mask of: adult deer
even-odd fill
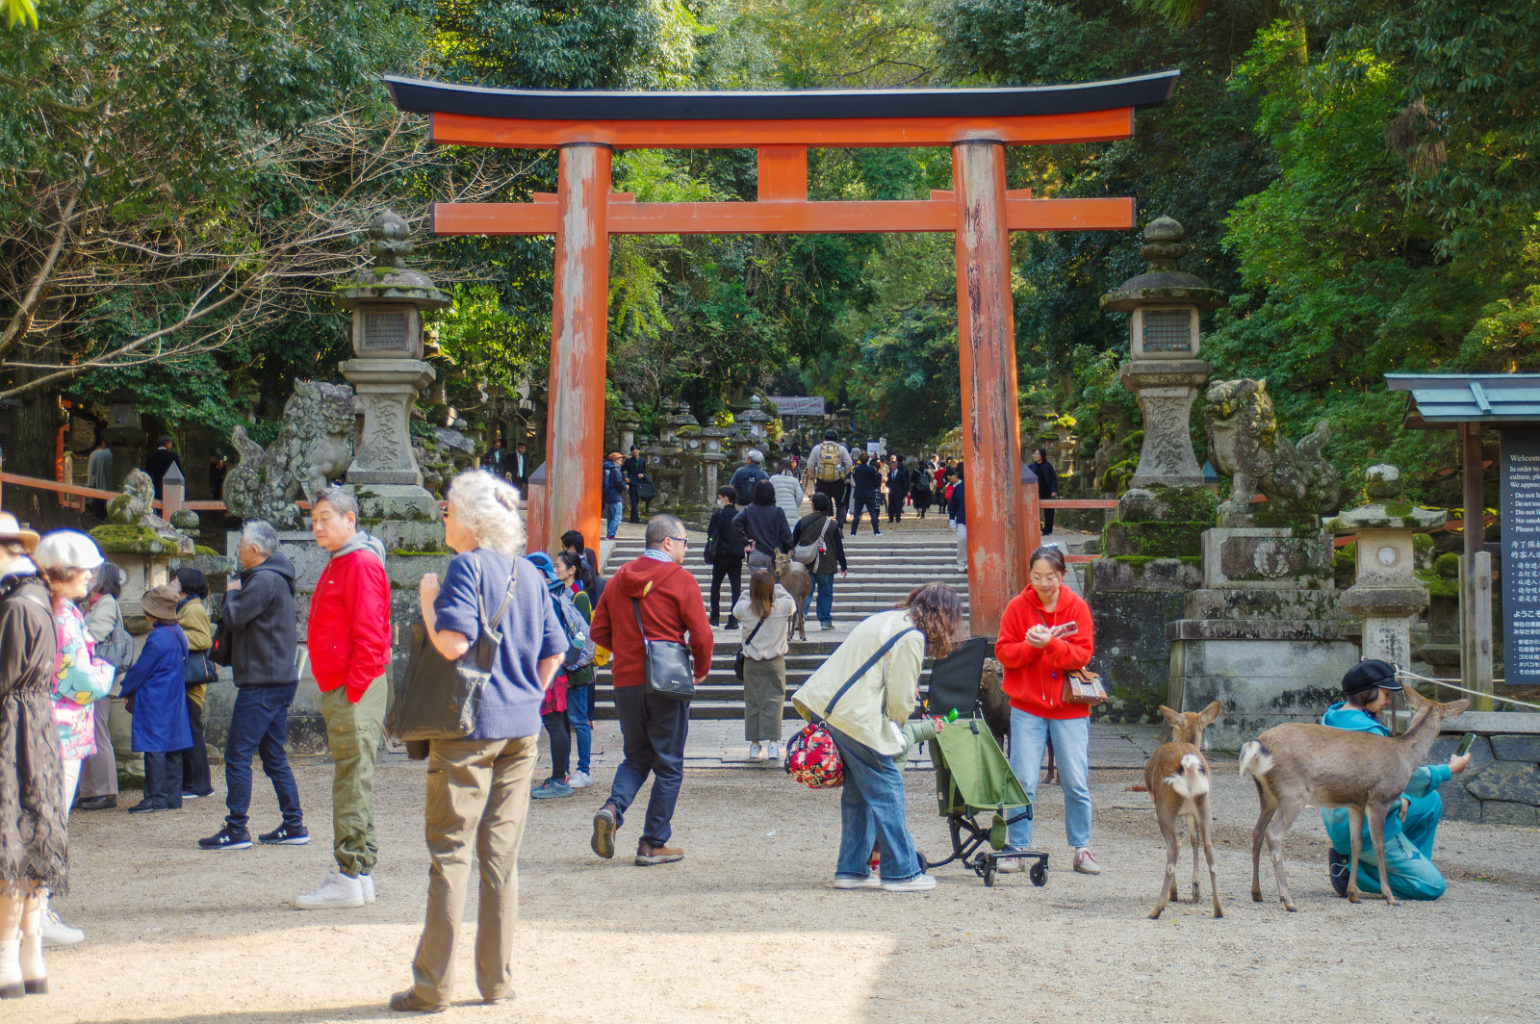
[[[1359,900],[1357,877],[1363,823],[1366,815],[1378,864],[1381,891],[1389,905],[1397,903],[1387,876],[1384,831],[1388,810],[1397,803],[1415,768],[1424,760],[1438,736],[1443,720],[1466,711],[1470,702],[1465,699],[1443,704],[1426,698],[1408,686],[1403,693],[1417,711],[1406,733],[1396,738],[1308,723],[1287,723],[1268,730],[1242,746],[1239,771],[1254,778],[1262,809],[1253,831],[1251,899],[1260,903],[1259,858],[1264,835],[1272,858],[1280,900],[1288,911],[1296,911],[1287,887],[1282,860],[1282,840],[1296,816],[1307,804],[1321,808],[1342,807],[1348,812],[1351,849],[1347,896],[1352,903]]]
[[[1221,702],[1216,700],[1200,712],[1177,712],[1165,706],[1160,707],[1161,714],[1172,729],[1172,741],[1155,749],[1145,767],[1145,779],[1166,846],[1166,859],[1159,897],[1149,918],[1158,919],[1169,901],[1179,899],[1175,877],[1179,846],[1177,831],[1177,818],[1185,818],[1188,824],[1193,856],[1192,897],[1196,903],[1200,894],[1198,851],[1201,842],[1209,871],[1214,918],[1223,917],[1214,863],[1209,769],[1201,749],[1204,731],[1222,712]]]

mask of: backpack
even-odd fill
[[[827,482],[840,481],[843,477],[838,444],[826,441],[820,444],[818,455],[814,468],[816,480]]]
[[[589,626],[564,586],[560,591],[552,591],[553,600],[570,646],[564,662],[564,668],[570,672],[592,665],[595,657],[595,645],[589,633]]]

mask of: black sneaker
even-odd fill
[[[1337,896],[1345,898],[1348,892],[1350,857],[1338,853],[1334,848],[1330,848],[1328,854],[1328,861],[1330,880],[1333,888]]]
[[[308,831],[303,825],[295,826],[282,825],[268,833],[260,834],[258,838],[261,843],[269,845],[305,845],[311,840]]]
[[[249,849],[252,845],[249,833],[243,830],[237,831],[227,825],[213,836],[197,840],[200,848],[206,850],[230,850]]]

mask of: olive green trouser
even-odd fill
[[[453,995],[454,948],[464,908],[473,853],[481,866],[475,957],[477,987],[484,999],[499,999],[511,994],[513,941],[518,912],[517,860],[529,806],[529,793],[538,751],[538,735],[518,739],[431,741],[427,776],[425,830],[430,859],[429,889],[424,929],[413,961],[414,995],[435,1008],[449,1005]]]
[[[780,742],[785,696],[785,660],[782,654],[763,662],[745,657],[743,682],[745,701],[745,739],[752,742]]]
[[[382,738],[388,688],[383,675],[373,681],[356,705],[347,700],[345,687],[322,693],[320,702],[334,768],[332,791],[334,840],[333,851],[340,870],[350,877],[372,873],[377,858],[378,848],[374,822],[374,772],[377,754]]]

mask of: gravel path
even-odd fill
[[[1540,938],[1540,847],[1536,830],[1448,822],[1440,831],[1437,859],[1451,880],[1443,901],[1390,908],[1375,898],[1354,907],[1333,897],[1324,875],[1325,839],[1316,813],[1308,810],[1290,833],[1288,868],[1300,913],[1283,912],[1266,880],[1267,903],[1250,902],[1248,853],[1256,796],[1229,765],[1215,764],[1217,843],[1225,918],[1210,919],[1207,902],[1173,904],[1158,923],[1147,920],[1161,872],[1159,835],[1135,771],[1094,771],[1095,848],[1106,870],[1095,878],[1069,872],[1058,789],[1040,793],[1038,841],[1053,857],[1048,885],[1035,889],[1023,875],[1004,876],[993,890],[957,866],[940,867],[934,893],[907,895],[828,889],[838,832],[838,792],[811,793],[774,770],[691,770],[677,815],[675,839],[689,854],[682,864],[641,870],[622,858],[602,863],[587,850],[589,819],[603,794],[533,805],[522,860],[523,985],[512,1008],[475,1005],[468,930],[460,959],[461,1001],[440,1020],[556,1022],[796,1022],[1157,1021],[1222,1022],[1523,1021],[1535,1017],[1534,951]],[[193,841],[216,830],[224,808],[214,798],[190,803],[181,811],[135,818],[121,811],[77,814],[72,825],[73,891],[55,904],[89,939],[74,949],[49,951],[52,994],[0,1005],[0,1021],[53,1022],[293,1022],[400,1020],[383,1006],[388,994],[406,986],[424,904],[426,858],[421,839],[422,767],[391,756],[380,764],[378,903],[362,910],[308,913],[289,909],[288,898],[313,886],[328,862],[330,764],[322,759],[297,763],[314,844],[205,854]],[[947,839],[927,773],[909,773],[910,823],[922,851],[940,857]],[[253,825],[268,829],[278,817],[259,775]],[[630,823],[621,831],[622,854],[637,835]]]

